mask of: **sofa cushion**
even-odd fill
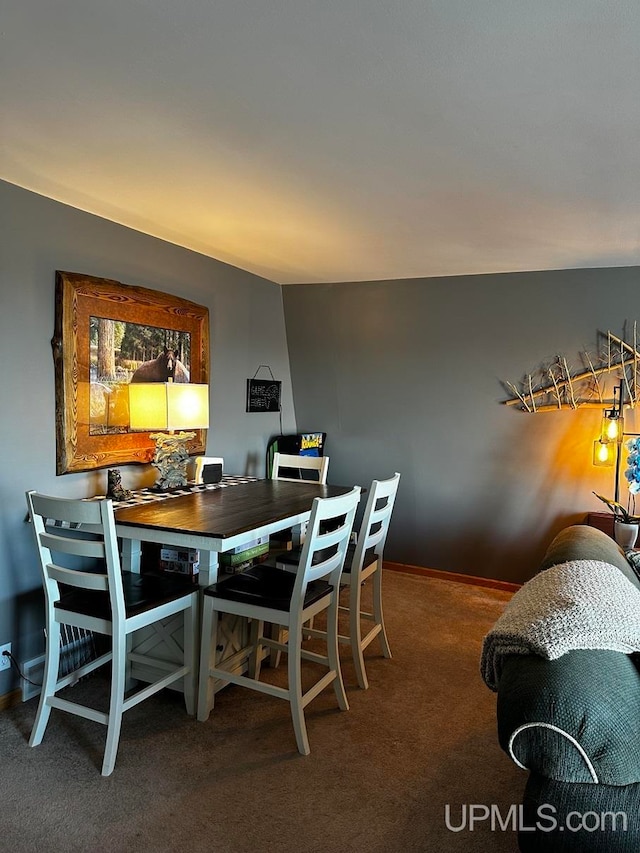
[[[585,525],[572,525],[559,532],[549,546],[541,564],[541,570],[566,562],[576,560],[593,560],[607,562],[619,568],[623,573],[636,587],[640,588],[640,581],[626,559],[624,553],[614,540],[598,529]]]

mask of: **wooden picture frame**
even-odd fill
[[[128,429],[127,414],[114,426],[99,421],[94,412],[97,389],[108,400],[115,400],[126,389],[128,370],[135,370],[135,362],[129,362],[106,384],[93,378],[96,345],[92,344],[96,325],[100,326],[102,321],[112,321],[117,328],[139,327],[184,341],[188,352],[188,372],[182,371],[182,381],[207,384],[209,368],[209,313],[206,307],[162,292],[78,273],[56,271],[55,324],[52,346],[55,371],[56,471],[59,475],[131,463],[149,463],[156,447],[148,432],[133,432]],[[189,454],[203,454],[206,447],[206,430],[200,428],[188,445]],[[152,360],[142,359],[145,365]]]

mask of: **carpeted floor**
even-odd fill
[[[383,660],[375,642],[366,653],[370,690],[360,691],[345,648],[343,671],[352,709],[340,713],[330,688],[308,706],[306,715],[312,754],[304,758],[297,753],[287,703],[233,686],[221,692],[207,724],[187,718],[179,695],[166,691],[125,714],[116,768],[111,778],[100,777],[104,727],[54,710],[42,745],[30,750],[26,743],[36,710],[36,699],[0,714],[0,840],[6,853],[112,851],[116,853],[255,853],[274,850],[282,853],[434,851],[438,853],[512,853],[518,848],[512,831],[492,831],[487,821],[452,833],[444,823],[447,804],[451,825],[463,824],[463,810],[472,804],[497,805],[505,815],[510,804],[520,802],[526,775],[512,764],[497,745],[494,696],[479,677],[480,643],[509,598],[509,594],[456,583],[386,572],[384,593],[392,660]],[[104,688],[102,678],[94,676],[71,689],[92,694]],[[281,666],[274,677],[281,678],[287,668]]]

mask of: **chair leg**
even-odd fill
[[[40,744],[44,735],[51,711],[48,699],[55,694],[58,677],[60,654],[60,624],[53,620],[48,620],[47,631],[46,656],[43,682],[36,717],[29,741],[29,746],[33,747]]]
[[[302,638],[301,627],[299,623],[295,626],[290,626],[288,641],[289,648],[288,659],[288,681],[289,697],[292,720],[298,749],[302,755],[310,755],[310,750],[302,701],[301,655],[300,654]]]
[[[270,638],[275,640],[280,643],[284,643],[284,628],[279,625],[272,624],[270,627]],[[271,649],[269,656],[269,666],[276,669],[279,665],[281,660],[281,652],[276,649]]]
[[[376,624],[381,625],[380,638],[383,655],[386,659],[392,657],[387,637],[383,614],[382,597],[382,566],[378,563],[378,567],[373,576],[373,611]]]
[[[133,641],[134,639],[133,634],[126,634],[126,646],[127,658],[126,663],[125,692],[132,691],[136,688],[137,681],[132,677],[133,665],[130,656],[133,651]]]
[[[349,710],[349,705],[344,686],[340,664],[338,644],[338,617],[339,591],[334,592],[333,601],[328,610],[327,615],[327,655],[329,663],[329,670],[335,672],[335,678],[333,682],[334,689],[340,710]]]
[[[191,668],[182,681],[187,715],[193,716],[195,712],[196,692],[197,652],[195,640],[196,634],[198,598],[194,595],[191,600],[191,604],[184,612],[184,663]]]
[[[250,626],[250,639],[251,651],[248,663],[248,677],[259,681],[262,659],[262,655],[263,647],[259,640],[262,634],[264,627],[264,622],[252,618]]]
[[[127,655],[126,650],[127,646],[126,637],[121,634],[112,636],[112,662],[111,689],[106,742],[101,774],[108,777],[113,771],[115,764],[118,747],[122,721],[127,662]]]
[[[365,689],[369,687],[365,666],[362,644],[361,611],[361,595],[362,585],[359,580],[353,578],[350,585],[349,594],[350,598],[349,603],[349,634],[353,660],[358,684],[360,688]]]
[[[197,713],[198,721],[206,721],[214,704],[213,682],[209,675],[212,664],[215,666],[217,625],[217,614],[214,610],[212,597],[205,595],[203,605],[201,633],[199,677]]]

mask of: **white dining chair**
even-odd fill
[[[327,481],[329,456],[307,456],[274,452],[271,478],[281,480],[297,482],[304,480],[314,480],[324,485]],[[295,476],[291,476],[294,472],[298,472]]]
[[[271,474],[271,479],[292,482],[315,482],[325,485],[327,481],[329,456],[302,456],[294,454],[285,454],[274,452]],[[275,551],[280,549],[280,543],[285,536],[289,542],[293,538],[290,531],[282,531],[272,537],[272,547]],[[298,532],[300,545],[304,542],[306,524],[302,524]]]
[[[329,685],[333,685],[339,708],[346,711],[349,707],[340,671],[337,632],[339,582],[360,494],[359,486],[336,498],[314,498],[307,536],[296,573],[278,572],[258,565],[204,589],[198,704],[198,720],[206,721],[214,704],[214,680],[243,686],[289,702],[297,746],[301,754],[308,755],[310,750],[304,714],[304,707]],[[252,620],[250,660],[247,675],[231,671],[215,661],[219,613],[245,617]],[[265,646],[288,654],[288,686],[284,688],[260,680],[262,652]],[[327,611],[326,656],[302,649],[303,624],[322,611]],[[308,660],[320,665],[327,671],[303,692],[302,660]],[[288,634],[287,642],[279,642],[262,634],[265,622],[286,626]],[[330,531],[321,526],[328,521],[332,522]]]
[[[142,574],[121,571],[112,500],[87,501],[46,496],[30,491],[27,496],[41,566],[46,606],[46,644],[44,678],[37,712],[29,743],[32,747],[42,743],[52,707],[107,726],[106,741],[101,772],[103,776],[111,775],[115,765],[123,713],[165,687],[180,681],[184,691],[187,714],[195,711],[197,592],[191,581],[177,576]],[[59,678],[60,638],[61,625],[74,626],[111,637],[111,648],[96,659]],[[111,665],[109,709],[103,712],[58,695],[61,690],[109,661]],[[149,654],[127,654],[128,640],[133,632],[148,626],[156,626],[173,650],[173,660],[157,660]],[[125,698],[128,665],[133,661],[155,671],[158,678]]]
[[[272,474],[272,479],[294,482],[307,482],[312,479],[324,486],[327,481],[329,456],[305,456],[275,452],[273,457]],[[286,541],[292,542],[293,538],[293,531],[282,531],[272,537],[270,550],[274,553],[279,551],[283,535],[291,537]],[[271,630],[275,639],[282,643],[286,637],[286,629],[282,626],[273,626]],[[301,548],[306,536],[307,525],[303,522],[297,532],[299,546],[297,554],[299,558]],[[280,658],[280,651],[273,650],[270,655],[270,664],[275,667],[279,666]],[[296,472],[297,476],[290,476]]]
[[[396,473],[390,479],[372,481],[357,538],[357,544],[349,546],[340,585],[349,588],[349,606],[341,606],[340,610],[349,614],[349,635],[339,635],[339,642],[350,645],[358,684],[363,690],[369,687],[364,660],[364,651],[376,637],[380,638],[382,653],[385,658],[392,658],[384,621],[382,597],[382,576],[383,554],[401,474]],[[299,555],[295,550],[276,557],[276,568],[295,572]],[[372,585],[373,612],[363,611],[361,601],[362,585],[371,578]],[[305,637],[323,637],[323,631],[310,627],[305,627]],[[363,623],[374,623],[363,633]]]

